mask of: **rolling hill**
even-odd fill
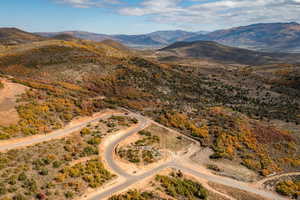
[[[266,53],[239,48],[226,46],[215,42],[209,41],[197,41],[195,42],[178,42],[159,50],[159,52],[165,52],[169,53],[169,56],[181,58],[193,58],[208,59],[223,62],[232,63],[236,63],[250,65],[264,64],[278,62],[289,62],[296,63],[300,61],[300,54],[272,53]]]
[[[0,44],[5,45],[14,45],[19,44],[32,42],[45,40],[44,39],[44,38],[38,35],[26,32],[16,28],[0,28]]]
[[[89,32],[79,31],[66,31],[62,32],[43,32],[35,33],[44,37],[55,37],[56,35],[67,34],[72,36],[73,37],[88,40],[98,41],[102,41],[108,39],[113,39],[113,37],[109,36],[109,35],[93,33]]]
[[[161,47],[175,42],[184,40],[193,36],[195,36],[199,34],[180,30],[175,30],[173,31],[160,31],[149,33],[150,34],[130,35],[121,34],[119,35],[111,35],[92,33],[88,32],[76,31],[54,32],[50,33],[36,33],[38,34],[45,37],[55,37],[56,35],[67,34],[77,38],[88,40],[98,41],[109,40],[114,40],[122,43],[129,46],[134,47]]]
[[[197,41],[202,40],[209,41],[213,41],[230,46],[239,47],[269,52],[300,52],[300,24],[293,22],[289,23],[268,23],[254,24],[247,26],[235,27],[235,28],[220,30],[209,33],[205,35],[200,34],[200,35],[188,38],[186,41]]]
[[[67,41],[76,40],[77,38],[72,35],[65,33],[60,33],[62,34],[55,35],[52,37],[51,38],[59,40],[63,40]]]
[[[31,89],[20,97],[20,105],[16,108],[20,117],[18,124],[10,127],[0,127],[0,139],[32,135],[39,133],[45,133],[62,127],[76,117],[89,115],[107,108],[116,108],[123,107],[138,112],[199,141],[202,148],[209,147],[212,152],[211,159],[232,166],[238,166],[242,164],[258,176],[267,176],[274,173],[279,173],[299,171],[300,167],[299,154],[299,123],[300,108],[299,71],[299,65],[274,64],[251,67],[218,63],[191,66],[189,62],[184,65],[164,63],[142,57],[127,51],[122,45],[110,40],[99,42],[80,40],[65,41],[52,39],[12,46],[0,51],[0,75],[16,83],[25,85]],[[225,46],[214,42],[178,42],[158,52],[166,52],[184,57],[201,57],[230,62],[278,62],[274,57],[269,58],[266,53],[262,53]],[[294,132],[281,129],[286,125],[292,124],[296,127]],[[37,180],[42,177],[49,177],[46,173],[41,174],[39,169],[33,178]],[[237,177],[236,173],[225,169],[226,175],[233,177]],[[77,191],[73,187],[63,184],[68,187],[68,191]],[[59,193],[60,199],[64,199],[64,193]],[[281,122],[273,124],[273,120]],[[7,184],[6,177],[2,179]],[[30,196],[36,196],[34,192]]]

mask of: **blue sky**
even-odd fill
[[[137,34],[150,32],[158,30],[168,30],[183,29],[191,31],[212,30],[256,23],[269,22],[288,22],[293,21],[300,22],[300,0],[2,0],[0,4],[0,27],[16,27],[33,32],[48,32],[70,30],[80,30],[100,33],[119,34]]]

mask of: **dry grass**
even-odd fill
[[[214,183],[210,182],[209,181],[209,185],[216,190],[224,194],[231,196],[237,200],[269,200],[255,194],[250,193],[245,191],[233,188],[219,184]]]
[[[0,96],[0,126],[6,126],[14,124],[18,123],[19,117],[18,113],[15,108],[18,105],[17,100],[21,94],[25,92],[27,88],[27,87],[24,86],[16,83],[13,83],[7,80],[1,79],[0,80],[3,85],[3,88],[1,89]]]
[[[159,149],[165,149],[169,150],[173,152],[181,151],[187,148],[192,142],[192,141],[175,132],[170,131],[162,127],[152,124],[152,125],[145,129],[145,131],[148,131],[152,133],[152,135],[155,135],[159,137],[160,139],[158,146]]]

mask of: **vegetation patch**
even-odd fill
[[[4,139],[27,136],[38,134],[47,133],[60,128],[77,116],[90,115],[95,112],[99,111],[106,107],[104,103],[100,100],[94,100],[90,99],[90,94],[79,88],[67,83],[60,83],[57,87],[49,84],[32,81],[26,81],[14,80],[28,86],[33,89],[29,90],[18,99],[19,104],[16,108],[20,119],[16,125],[6,126],[0,126],[0,139]]]
[[[116,176],[106,170],[99,159],[97,159],[98,153],[98,146],[101,142],[103,137],[109,132],[132,125],[134,120],[128,117],[122,119],[125,125],[118,125],[117,119],[112,118],[88,125],[87,127],[67,138],[50,141],[22,149],[12,150],[6,153],[0,153],[0,198],[27,199],[73,199],[80,196],[89,188],[96,188],[100,187],[108,181]],[[106,124],[115,124],[113,129]]]
[[[165,193],[177,199],[184,199],[188,200],[201,199],[207,199],[208,195],[208,191],[200,184],[191,180],[184,178],[182,174],[180,172],[178,173],[173,173],[169,176],[165,176],[157,175],[155,179],[158,183],[159,182]]]
[[[207,110],[205,122],[196,119],[192,120],[186,115],[179,113],[165,113],[160,117],[160,122],[164,124],[178,129],[189,135],[194,137],[207,146],[211,147],[215,153],[210,157],[213,159],[222,159],[236,160],[250,169],[260,173],[261,175],[265,176],[285,170],[298,169],[299,150],[296,145],[297,141],[294,135],[288,132],[279,130],[274,127],[250,119],[244,115],[235,112],[229,109],[225,109],[221,107],[214,107]],[[195,132],[205,132],[205,137],[195,134]],[[287,156],[286,152],[290,152]],[[195,125],[199,123],[198,127]]]
[[[161,155],[159,149],[155,146],[160,142],[160,138],[158,136],[154,136],[150,133],[152,132],[144,131],[144,130],[139,132],[140,137],[142,138],[129,145],[118,149],[118,155],[122,158],[130,162],[135,163],[149,164],[154,162],[160,159]]]
[[[298,198],[300,195],[300,180],[296,180],[297,179],[293,180],[288,180],[282,181],[277,183],[276,188],[275,186],[276,192],[277,192],[282,195],[287,196],[294,199],[298,199]]]
[[[155,198],[154,194],[151,192],[140,192],[136,190],[131,190],[123,194],[117,195],[115,195],[109,198],[109,200],[156,200],[160,199],[161,200],[165,200],[161,198]]]
[[[111,196],[109,200],[155,200],[177,199],[188,200],[193,200],[208,199],[208,191],[199,183],[193,180],[184,177],[184,175],[179,171],[177,172],[173,172],[168,175],[157,175],[154,180],[150,182],[149,190],[145,191],[146,190],[129,190],[128,192],[118,195]]]

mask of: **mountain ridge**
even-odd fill
[[[262,23],[254,24],[226,29],[214,31],[205,35],[200,35],[193,37],[187,39],[186,41],[192,42],[190,41],[205,40],[214,41],[222,44],[231,46],[236,47],[240,47],[255,50],[270,52],[300,52],[300,24],[293,22],[288,23]]]
[[[53,37],[60,34],[69,34],[75,37],[82,39],[98,41],[109,40],[114,40],[116,41],[132,47],[161,47],[178,41],[182,41],[191,37],[199,34],[191,32],[180,30],[168,30],[166,31],[157,31],[146,34],[137,34],[133,35],[121,34],[115,34],[113,35],[96,33],[81,31],[74,31],[52,32],[41,32],[35,33],[45,37]]]
[[[244,64],[248,65],[265,64],[272,62],[278,63],[283,62],[291,62],[289,58],[294,57],[294,62],[299,63],[300,61],[300,54],[278,53],[270,53],[255,51],[247,49],[240,48],[228,46],[212,41],[198,41],[188,42],[184,41],[180,42],[174,43],[164,48],[158,50],[158,52],[165,52],[174,59],[176,56],[178,59],[182,58],[192,58],[207,59],[219,61],[224,62]]]

